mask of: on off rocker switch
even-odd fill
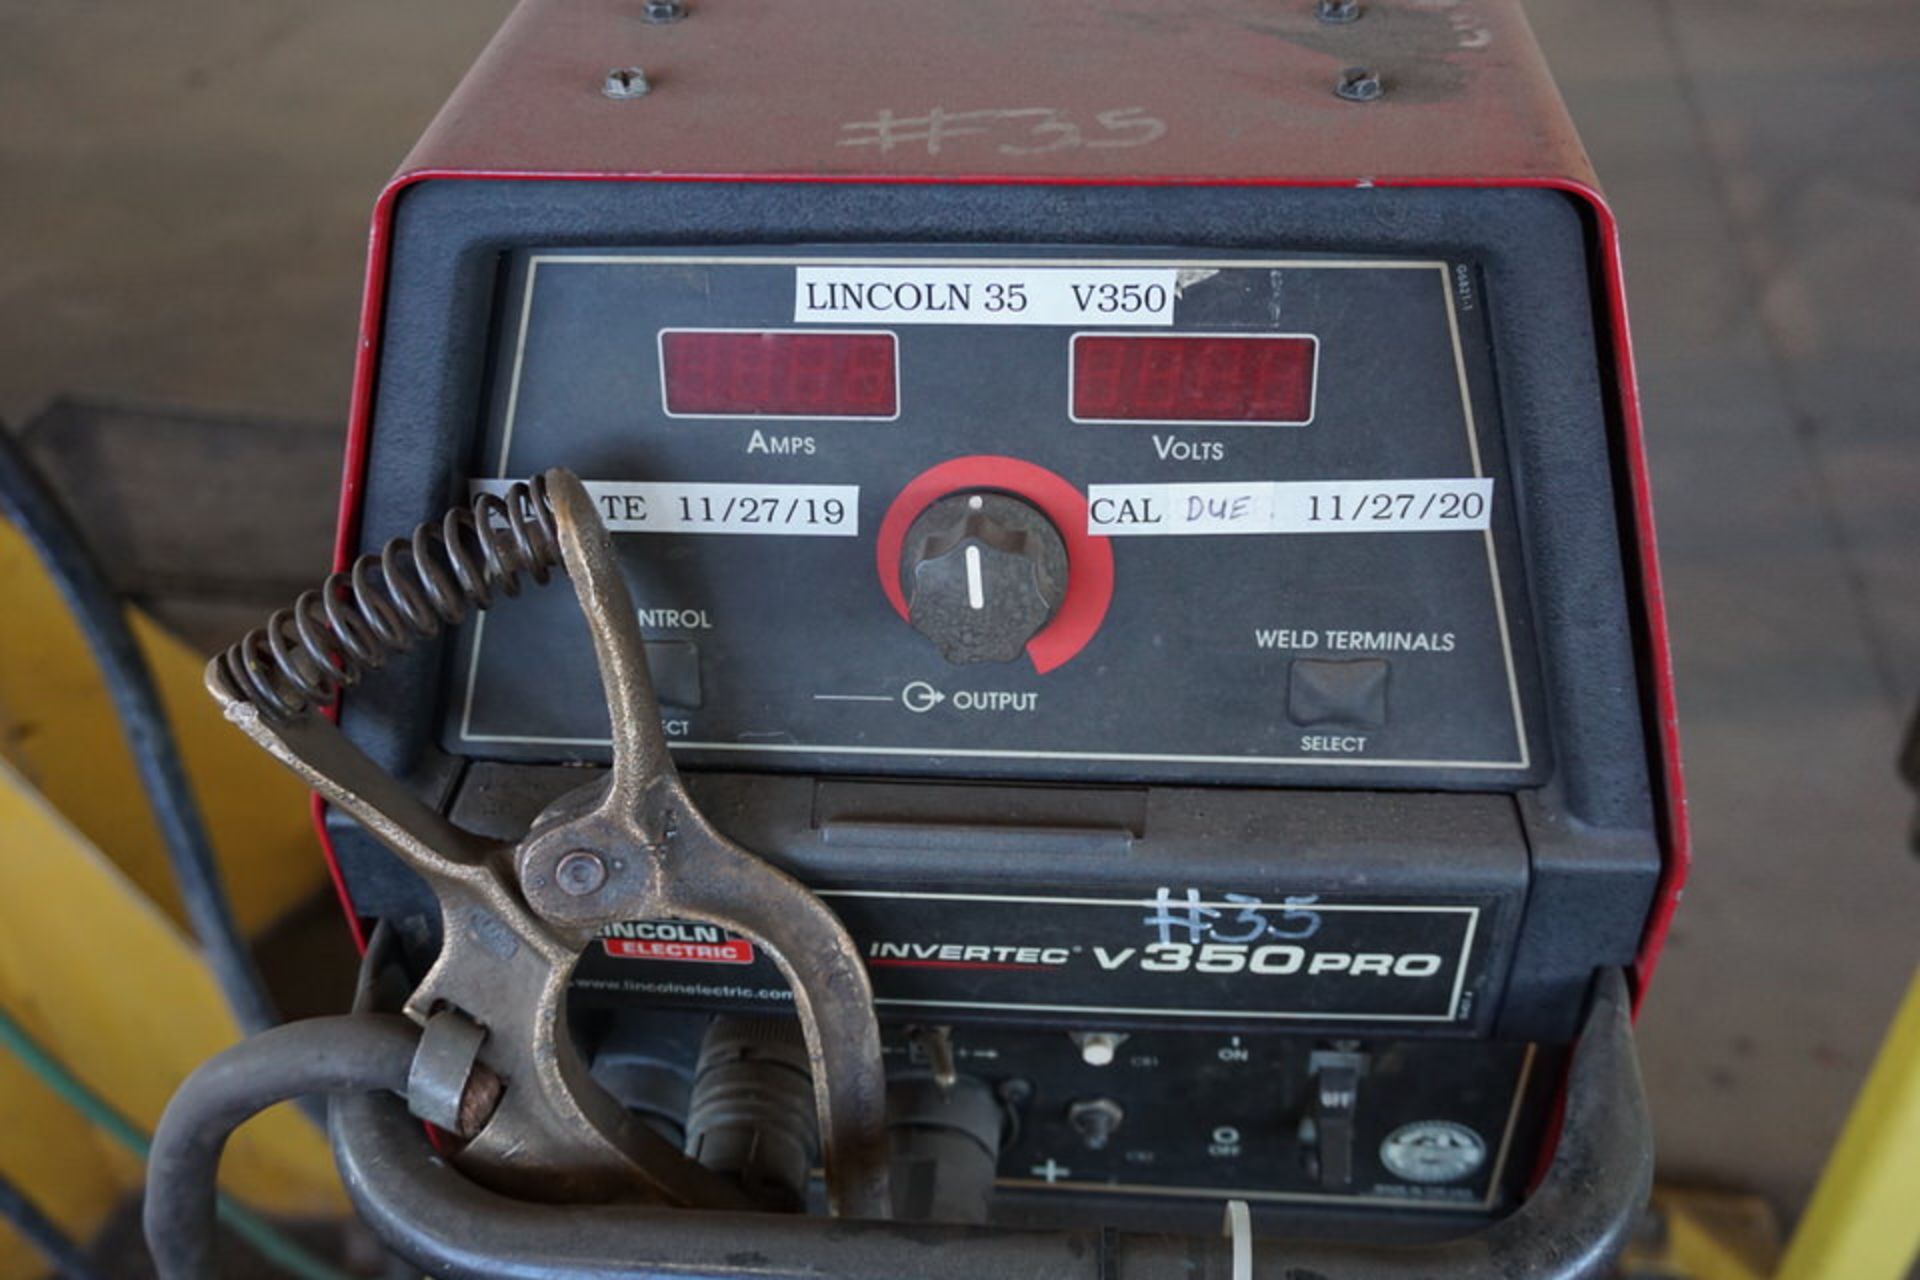
[[[1067,593],[1068,556],[1063,539],[1046,516],[1029,503],[1001,493],[976,491],[953,494],[932,503],[912,522],[903,545],[902,582],[911,624],[935,643],[949,663],[1011,662],[1020,656],[1029,640],[1049,622]]]
[[[1303,1136],[1311,1140],[1318,1179],[1324,1191],[1346,1191],[1353,1183],[1356,1116],[1360,1082],[1368,1071],[1370,1056],[1357,1041],[1336,1041],[1332,1046],[1314,1051],[1309,1058],[1309,1077],[1313,1093]]]

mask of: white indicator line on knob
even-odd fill
[[[967,579],[969,606],[975,610],[983,609],[985,604],[981,553],[978,546],[970,545],[965,550],[965,560]]]

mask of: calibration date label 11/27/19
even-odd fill
[[[1100,536],[1478,531],[1489,528],[1494,481],[1489,478],[1432,480],[1226,482],[1088,485],[1088,534]],[[860,487],[856,485],[651,482],[589,480],[584,483],[611,532],[743,534],[852,537],[860,533]],[[505,496],[512,481],[474,480],[471,493]]]

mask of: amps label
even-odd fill
[[[848,926],[869,969],[880,1006],[1105,1014],[1167,1018],[1448,1023],[1471,1016],[1472,975],[1483,907],[1471,903],[1422,904],[1333,901],[1312,894],[1276,897],[1163,888],[1139,898],[821,890],[821,895]],[[615,926],[582,964],[575,982],[585,990],[772,1003],[791,999],[771,959],[748,940],[693,922],[653,921]]]

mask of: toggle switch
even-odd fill
[[[1370,1057],[1357,1042],[1336,1042],[1334,1047],[1313,1052],[1309,1060],[1309,1076],[1313,1090],[1310,1110],[1316,1146],[1319,1181],[1325,1191],[1346,1191],[1353,1183],[1355,1130],[1359,1084],[1369,1068]]]

